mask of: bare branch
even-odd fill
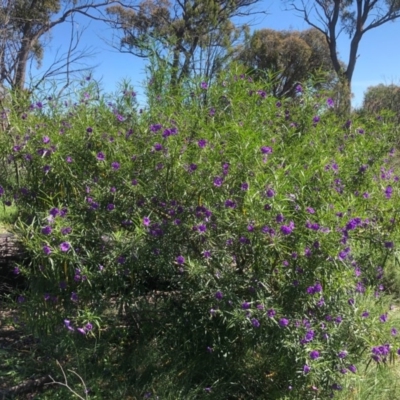
[[[55,380],[52,376],[49,375],[49,378],[53,381],[49,383],[46,383],[46,385],[55,384],[65,387],[75,396],[79,399],[82,400],[87,400],[88,398],[87,394],[88,392],[87,388],[84,381],[81,376],[74,371],[72,370],[68,370],[68,372],[70,372],[76,375],[80,380],[84,388],[85,396],[84,398],[71,388],[71,387],[68,383],[67,377],[65,372],[62,366],[61,365],[57,359],[57,364],[60,368],[62,372],[64,378],[64,382],[60,382]]]

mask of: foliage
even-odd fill
[[[117,4],[107,8],[107,13],[113,21],[112,26],[121,34],[120,42],[117,46],[121,52],[128,52],[140,57],[161,59],[166,60],[172,55],[170,83],[174,86],[190,76],[200,76],[205,77],[209,80],[215,76],[232,56],[234,43],[248,30],[247,26],[238,27],[231,21],[234,17],[250,15],[251,11],[250,7],[260,0],[241,0],[237,1],[227,0],[220,1],[210,0],[171,1],[167,0],[143,0],[136,9],[122,6]]]
[[[300,12],[302,17],[308,24],[321,32],[325,37],[329,47],[332,64],[342,85],[342,93],[347,92],[347,96],[343,96],[341,103],[342,111],[349,115],[351,107],[351,83],[358,55],[358,51],[359,45],[365,33],[382,25],[390,21],[394,21],[400,17],[400,2],[397,0],[378,0],[374,1],[366,0],[362,0],[358,1],[348,0],[344,2],[325,0],[310,2],[303,0],[284,0],[294,10]],[[348,35],[350,41],[348,58],[346,67],[340,62],[338,54],[337,42],[339,35],[343,32]]]
[[[15,131],[0,137],[0,156],[19,170],[18,179],[11,173],[0,176],[1,201],[18,208],[19,218],[14,227],[30,257],[17,270],[28,279],[29,289],[18,296],[19,328],[32,331],[46,349],[45,354],[75,362],[86,385],[98,384],[92,398],[128,397],[159,396],[166,399],[223,398],[326,398],[341,388],[347,375],[357,372],[355,366],[363,355],[370,363],[382,365],[395,359],[399,341],[392,328],[400,328],[389,312],[389,301],[381,282],[388,264],[397,260],[399,231],[397,222],[398,178],[388,167],[388,160],[395,155],[396,128],[377,120],[340,121],[331,111],[332,100],[299,88],[295,99],[278,100],[266,94],[266,82],[253,82],[240,71],[228,71],[210,86],[205,82],[188,83],[173,93],[154,93],[150,109],[134,112],[135,104],[92,97],[90,89],[83,89],[81,101],[74,105],[34,104],[23,114],[11,110],[8,116]],[[93,379],[93,371],[104,371],[102,381]],[[117,377],[125,379],[120,386]]]
[[[364,95],[363,105],[362,107],[366,113],[378,115],[386,111],[392,112],[394,116],[394,121],[398,123],[400,120],[400,87],[394,84],[388,85],[379,84],[381,85],[368,87],[367,91]]]
[[[332,89],[335,85],[336,74],[333,68],[325,36],[315,29],[311,29],[304,31],[278,31],[270,29],[255,30],[240,51],[237,57],[248,69],[254,79],[265,78],[268,72],[273,74],[275,81],[272,85],[272,94],[277,97],[294,97],[296,93],[296,87],[299,83],[307,81],[317,75],[324,75],[323,81],[325,86]]]
[[[55,79],[60,75],[67,75],[67,81],[71,72],[80,72],[87,69],[81,67],[76,68],[72,65],[90,55],[90,49],[86,48],[82,51],[76,49],[81,36],[75,32],[73,17],[79,14],[92,18],[100,19],[93,12],[107,5],[112,5],[112,1],[99,2],[94,0],[74,0],[70,1],[50,0],[14,0],[10,1],[3,1],[0,5],[0,52],[1,56],[0,65],[0,85],[9,87],[15,90],[23,91],[26,87],[27,81],[27,71],[30,60],[35,60],[40,67],[43,58],[45,43],[45,35],[51,32],[54,27],[60,24],[71,23],[72,29],[66,53],[60,56],[46,71],[39,81],[40,83],[45,79]],[[30,82],[33,89],[37,83]]]

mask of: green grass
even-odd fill
[[[400,398],[400,371],[398,363],[391,363],[385,366],[365,362],[358,365],[358,374],[354,375],[348,376],[346,380],[346,385],[351,389],[345,391],[340,395],[337,398],[341,400],[392,400]]]
[[[0,233],[3,233],[9,231],[16,218],[17,214],[17,210],[15,206],[6,207],[2,205],[0,205]]]

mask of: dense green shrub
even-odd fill
[[[400,93],[400,87],[394,84],[386,85],[380,84],[378,85],[369,87],[364,95],[362,110],[363,112],[387,118],[398,123],[400,119],[399,107]]]
[[[151,108],[132,112],[132,104],[114,106],[85,94],[77,105],[34,104],[26,114],[10,113],[14,131],[0,138],[0,155],[19,170],[18,184],[11,174],[0,178],[2,202],[16,204],[21,215],[15,229],[29,253],[29,264],[18,268],[29,279],[29,290],[19,296],[20,321],[42,339],[71,349],[83,340],[95,353],[101,343],[114,347],[119,360],[123,361],[132,386],[142,396],[149,392],[164,398],[317,398],[325,398],[340,389],[344,373],[357,373],[354,366],[363,353],[378,363],[394,357],[399,343],[388,319],[388,304],[381,282],[387,262],[394,262],[399,231],[397,222],[398,178],[387,165],[397,153],[393,145],[397,132],[380,121],[340,121],[330,112],[331,100],[323,95],[305,94],[299,86],[297,98],[283,102],[268,96],[246,77],[229,73],[213,84],[192,82],[173,92],[151,93]]]

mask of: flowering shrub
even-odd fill
[[[395,258],[398,235],[396,202],[399,196],[399,182],[390,160],[395,156],[396,129],[379,121],[339,121],[331,111],[332,99],[300,90],[296,99],[277,101],[249,79],[229,73],[216,83],[191,85],[152,101],[151,108],[137,113],[112,107],[87,95],[76,106],[59,106],[57,113],[46,114],[46,103],[21,114],[11,111],[8,116],[15,129],[0,138],[0,153],[8,163],[9,173],[0,177],[0,200],[17,206],[21,217],[14,228],[29,253],[28,261],[18,268],[28,278],[29,290],[20,296],[21,321],[42,337],[67,335],[70,341],[102,341],[105,334],[121,329],[140,342],[156,348],[161,358],[152,362],[158,366],[176,360],[176,387],[185,379],[182,396],[213,396],[217,398],[259,398],[268,394],[268,398],[303,398],[326,397],[341,389],[345,373],[357,374],[356,363],[364,352],[377,364],[395,355],[399,344],[390,321],[382,281],[387,263]],[[156,393],[162,393],[162,382],[154,377],[144,385]],[[110,310],[117,310],[125,325],[110,320]],[[119,352],[128,351],[121,344]]]

